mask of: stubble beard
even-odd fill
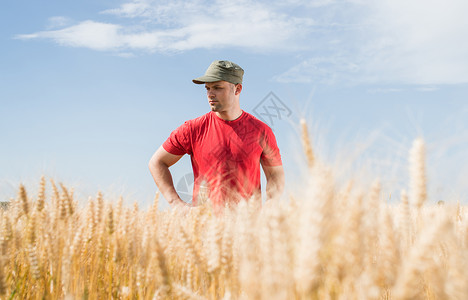
[[[217,103],[213,104],[210,104],[211,111],[216,112],[222,111],[221,110],[221,105]]]

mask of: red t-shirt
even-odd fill
[[[196,204],[200,186],[206,186],[209,198],[215,206],[223,206],[228,201],[237,202],[241,199],[248,199],[252,196],[260,194],[261,185],[260,176],[260,160],[266,166],[277,166],[282,165],[281,158],[274,134],[268,126],[250,114],[243,111],[240,117],[235,120],[227,121],[219,118],[213,111],[195,119],[187,121],[171,133],[169,138],[163,144],[163,148],[170,153],[176,155],[190,154],[194,176],[193,203]]]

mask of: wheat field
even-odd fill
[[[303,143],[310,173],[300,196],[290,196],[285,201],[270,201],[262,206],[252,201],[245,201],[226,209],[222,214],[214,213],[208,202],[187,212],[158,210],[158,197],[149,209],[142,210],[135,204],[131,207],[123,206],[123,199],[107,199],[100,193],[79,206],[72,189],[42,177],[37,194],[31,195],[21,184],[17,196],[6,209],[0,210],[0,299],[461,299],[468,299],[468,212],[465,204],[427,204],[423,140],[415,140],[409,155],[410,182],[398,201],[387,203],[378,179],[363,189],[355,185],[357,177],[339,185],[332,170],[315,157],[304,122]]]

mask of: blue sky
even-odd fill
[[[466,200],[468,168],[466,153],[468,146],[468,20],[465,16],[468,6],[464,0],[430,1],[415,0],[349,1],[320,0],[316,1],[157,1],[153,0],[103,1],[16,1],[6,0],[0,11],[0,196],[4,199],[14,195],[19,182],[24,182],[34,190],[42,174],[75,187],[77,196],[86,198],[101,189],[110,199],[122,193],[128,202],[137,201],[144,206],[151,202],[156,188],[147,169],[147,163],[152,154],[174,129],[185,121],[206,113],[209,109],[202,86],[193,85],[191,79],[201,75],[214,59],[232,60],[245,68],[244,89],[241,96],[241,108],[257,115],[272,99],[266,98],[271,91],[290,113],[268,121],[277,136],[290,188],[302,175],[303,163],[299,154],[298,119],[304,116],[308,121],[319,156],[333,164],[343,175],[348,168],[344,161],[353,161],[353,168],[369,177],[380,176],[389,189],[405,188],[407,152],[414,137],[423,136],[428,146],[428,174],[432,200],[461,197]],[[176,185],[192,170],[187,157],[172,169]]]

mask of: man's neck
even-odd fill
[[[216,115],[220,118],[226,121],[232,121],[238,118],[242,115],[242,111],[239,107],[238,109],[231,111],[215,112]]]

